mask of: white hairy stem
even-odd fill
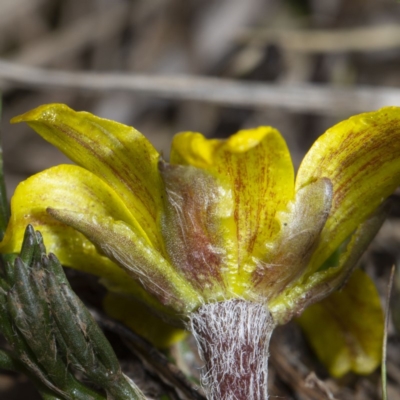
[[[267,384],[268,370],[268,350],[270,338],[275,326],[272,318],[265,305],[257,303],[234,299],[220,302],[205,304],[191,315],[190,326],[198,345],[200,356],[205,363],[202,375],[202,382],[209,400],[266,400],[268,396]]]

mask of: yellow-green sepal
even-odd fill
[[[350,276],[360,258],[379,230],[386,218],[391,208],[392,200],[389,198],[379,206],[377,210],[365,221],[347,238],[340,244],[332,255],[325,262],[318,271],[313,272],[306,269],[302,276],[293,283],[289,285],[278,295],[267,304],[277,324],[282,324],[286,323],[295,316],[299,316],[307,307],[328,296],[335,291],[342,287]]]
[[[103,283],[112,291],[132,294],[146,302],[152,307],[163,311],[174,320],[175,314],[147,292],[136,280],[132,278],[129,269],[125,269],[97,250],[101,248],[99,242],[97,247],[82,233],[76,230],[73,226],[56,219],[48,213],[48,209],[56,210],[60,207],[69,214],[79,215],[92,227],[95,220],[106,227],[113,225],[115,231],[122,227],[124,232],[129,232],[131,242],[124,241],[130,253],[136,250],[136,258],[146,259],[150,275],[152,264],[156,269],[167,262],[152,246],[134,217],[113,190],[102,180],[83,168],[73,165],[61,165],[49,169],[33,176],[18,185],[11,202],[12,215],[3,240],[0,245],[0,252],[5,253],[19,253],[26,226],[30,224],[42,233],[48,251],[56,254],[62,264],[93,274],[101,278]],[[163,273],[177,276],[170,265]],[[194,301],[188,294],[187,305]],[[152,254],[152,259],[146,258],[147,254]],[[84,232],[89,236],[91,232]],[[184,281],[178,277],[179,282]]]
[[[48,212],[52,217],[84,234],[102,253],[121,267],[133,278],[139,282],[143,288],[165,306],[170,307],[177,312],[185,315],[200,305],[202,301],[201,296],[183,276],[156,250],[143,240],[132,227],[122,221],[115,219],[110,215],[102,215],[78,212],[70,209],[48,208]]]
[[[177,268],[205,299],[217,300],[227,298],[229,291],[227,287],[229,283],[225,272],[230,262],[228,249],[232,247],[231,243],[227,242],[227,226],[231,217],[231,213],[226,213],[226,203],[232,202],[221,182],[217,182],[214,176],[205,171],[195,167],[186,165],[173,165],[160,161],[160,172],[164,185],[164,211],[161,218],[161,225],[166,249],[172,264]]]
[[[314,250],[317,246],[320,234],[329,215],[332,199],[332,185],[329,179],[322,178],[301,188],[296,194],[294,201],[289,204],[288,211],[280,213],[281,230],[275,242],[268,250],[264,258],[256,263],[257,267],[252,276],[253,286],[251,290],[258,292],[260,296],[271,298],[278,294],[303,274],[306,268]]]

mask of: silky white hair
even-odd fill
[[[267,384],[268,370],[268,348],[271,335],[275,326],[274,321],[264,304],[235,299],[224,301],[205,304],[191,315],[189,327],[197,342],[201,358],[205,363],[203,370],[201,382],[207,394],[207,398],[211,400],[266,400],[268,396]]]

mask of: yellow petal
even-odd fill
[[[177,164],[191,165],[206,170],[228,187],[232,193],[233,202],[230,212],[234,219],[233,234],[224,238],[225,242],[231,244],[229,255],[232,262],[228,265],[230,281],[234,291],[239,291],[249,284],[250,275],[254,268],[254,259],[262,256],[265,252],[266,243],[271,242],[279,230],[279,223],[276,217],[277,212],[284,210],[289,200],[293,199],[293,168],[289,152],[285,143],[279,132],[270,127],[261,127],[254,129],[241,131],[226,140],[206,140],[201,134],[188,132],[177,135],[174,139],[171,154],[171,162]]]
[[[298,320],[317,355],[333,376],[339,377],[351,371],[361,374],[368,374],[372,372],[381,364],[381,350],[383,334],[383,314],[378,293],[371,279],[361,270],[357,270],[350,279],[348,283],[342,291],[333,294],[323,301],[308,308]]]
[[[351,233],[364,220],[378,207],[381,202],[391,194],[400,183],[400,107],[387,107],[375,112],[366,113],[355,116],[331,128],[316,141],[304,159],[299,170],[296,182],[297,189],[318,178],[327,177],[333,182],[333,202],[330,216],[321,235],[321,241],[312,259],[310,270],[316,270]]]
[[[26,122],[46,140],[57,147],[73,161],[79,165],[87,169],[105,181],[118,195],[132,212],[149,237],[151,241],[158,249],[162,248],[159,233],[157,227],[157,213],[161,204],[160,197],[160,184],[157,167],[159,155],[145,137],[133,128],[116,122],[100,118],[86,112],[76,112],[64,105],[58,104],[50,104],[41,106],[22,115],[12,119],[11,123]]]
[[[173,344],[183,339],[188,334],[185,330],[177,328],[166,323],[153,313],[142,303],[136,300],[134,297],[121,294],[108,293],[104,299],[103,305],[106,313],[117,320],[122,322],[135,332],[142,336],[158,348],[167,348]]]

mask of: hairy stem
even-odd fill
[[[190,316],[191,330],[197,341],[200,354],[205,364],[202,376],[202,382],[204,386],[209,400],[266,400],[268,396],[267,386],[268,366],[268,348],[271,335],[275,326],[272,318],[265,305],[241,300],[235,299],[216,303],[205,304]]]

